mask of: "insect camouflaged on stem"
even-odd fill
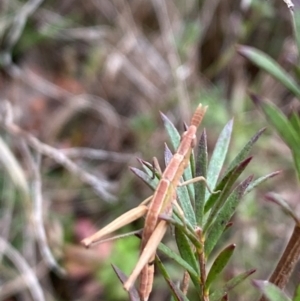
[[[142,237],[141,250],[140,258],[135,268],[124,285],[125,290],[129,290],[138,276],[141,274],[139,291],[141,299],[144,301],[148,300],[150,292],[148,287],[152,287],[153,277],[152,268],[152,262],[155,256],[156,248],[150,257],[148,263],[144,264],[144,255],[148,249],[148,243],[151,236],[152,236],[157,225],[159,214],[163,212],[176,198],[176,190],[185,169],[189,163],[190,156],[196,142],[196,133],[206,111],[207,107],[204,107],[200,104],[197,108],[192,118],[190,125],[181,137],[181,141],[176,153],[174,154],[162,175],[149,206],[145,221],[145,224]],[[151,274],[149,271],[151,268]]]
[[[201,177],[197,177],[189,180],[183,183],[180,182],[182,176],[185,169],[189,165],[190,156],[195,145],[197,128],[198,128],[203,118],[207,108],[200,104],[197,108],[192,118],[190,125],[183,134],[178,148],[176,152],[172,157],[164,172],[161,174],[161,178],[155,190],[154,195],[148,198],[137,207],[127,212],[105,227],[93,235],[83,240],[82,243],[87,247],[97,242],[105,236],[121,227],[146,214],[145,224],[142,237],[140,257],[132,273],[124,284],[124,289],[129,290],[140,274],[140,280],[139,293],[142,301],[148,300],[152,287],[153,281],[154,267],[153,263],[157,247],[166,232],[167,226],[167,222],[163,220],[159,220],[159,215],[162,213],[169,216],[172,214],[172,205],[176,204],[176,190],[178,186],[186,185],[198,181],[202,181],[206,182],[205,178]],[[151,200],[148,208],[144,205]]]

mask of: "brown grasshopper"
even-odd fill
[[[141,253],[138,261],[132,273],[124,284],[124,289],[129,290],[140,274],[140,282],[139,293],[142,301],[147,301],[152,289],[154,269],[153,263],[157,247],[166,232],[167,226],[167,222],[163,220],[159,220],[159,216],[162,212],[171,216],[172,208],[172,204],[176,202],[176,190],[178,186],[188,184],[197,181],[207,181],[202,177],[197,177],[183,183],[180,180],[186,167],[188,166],[191,153],[196,143],[196,132],[203,118],[207,108],[200,104],[197,108],[191,120],[191,124],[183,134],[178,148],[175,154],[174,154],[162,175],[157,187],[153,195],[147,199],[137,207],[129,211],[118,218],[110,224],[91,236],[81,242],[87,247],[101,239],[108,234],[146,214],[145,223],[142,236],[141,249]],[[145,204],[150,201],[148,208]]]

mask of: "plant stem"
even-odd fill
[[[290,239],[274,271],[269,280],[269,281],[277,286],[281,289],[285,287],[297,262],[298,262],[300,255],[300,225],[296,223],[294,230]],[[259,301],[268,301],[263,296]]]

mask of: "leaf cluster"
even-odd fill
[[[287,283],[300,257],[300,246],[298,245],[300,229],[300,223],[298,217],[293,210],[280,195],[273,193],[266,194],[266,199],[271,201],[277,204],[281,207],[282,211],[295,221],[295,226],[294,231],[283,253],[279,262],[269,280],[270,281],[255,281],[254,284],[263,294],[262,300],[279,301],[291,300],[282,291]],[[290,1],[285,1],[290,9],[298,54],[297,62],[292,64],[294,75],[288,73],[273,59],[265,53],[257,49],[246,46],[239,46],[238,51],[240,54],[281,83],[298,100],[300,100],[299,69],[300,37],[300,9],[299,4],[295,5]],[[256,106],[260,108],[268,122],[281,138],[290,150],[293,158],[294,167],[298,180],[300,180],[300,120],[299,113],[293,109],[289,116],[285,115],[278,106],[269,101],[263,101],[261,97],[253,93],[249,94]],[[298,285],[293,301],[300,300],[300,288]]]
[[[225,267],[233,254],[235,248],[234,244],[226,246],[215,258],[209,270],[207,268],[207,263],[212,260],[212,252],[221,240],[223,232],[232,225],[231,219],[238,205],[243,197],[258,185],[267,179],[274,176],[277,172],[269,174],[254,181],[252,176],[248,176],[239,183],[237,181],[252,159],[249,154],[254,144],[265,130],[263,129],[255,134],[237,155],[227,168],[223,167],[229,147],[233,126],[233,119],[226,124],[219,136],[210,159],[208,158],[207,145],[207,137],[205,129],[202,133],[199,141],[197,155],[192,153],[189,164],[182,177],[183,182],[199,177],[204,177],[206,181],[199,181],[195,183],[177,187],[177,199],[184,216],[174,206],[173,215],[169,217],[162,215],[161,218],[166,220],[175,227],[175,238],[178,249],[178,254],[162,243],[158,247],[159,251],[182,267],[194,285],[200,300],[207,300],[216,301],[225,298],[230,290],[240,283],[253,273],[253,269],[244,272],[232,278],[221,287],[215,288],[213,284]],[[142,170],[135,168],[130,169],[150,187],[154,190],[160,178],[159,172],[148,162],[142,161]],[[181,290],[173,283],[164,265],[157,255],[156,263],[169,286],[175,300],[189,300],[185,294],[188,286],[185,279],[181,284]],[[170,139],[174,153],[180,142],[180,134],[170,120],[162,114],[164,125]],[[166,145],[165,152],[165,164],[168,164],[173,153]]]

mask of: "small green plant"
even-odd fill
[[[224,165],[225,159],[228,152],[233,126],[232,120],[226,124],[219,137],[210,160],[208,160],[206,130],[202,134],[198,146],[198,155],[192,153],[188,167],[184,170],[183,180],[188,181],[200,176],[206,178],[208,187],[219,193],[210,193],[205,183],[199,182],[177,188],[177,199],[184,216],[174,207],[172,217],[161,214],[160,219],[166,220],[175,227],[175,237],[178,253],[172,250],[161,242],[157,250],[178,264],[185,271],[179,288],[175,285],[162,261],[156,255],[155,262],[168,285],[175,300],[189,300],[187,295],[190,279],[193,284],[198,296],[198,300],[212,301],[225,300],[229,291],[250,276],[255,270],[249,270],[237,275],[220,287],[216,287],[215,281],[227,264],[234,252],[235,245],[231,244],[222,249],[217,255],[213,254],[217,246],[219,250],[223,233],[232,225],[231,219],[242,198],[259,184],[278,173],[277,171],[253,181],[253,176],[249,176],[237,184],[238,179],[252,159],[249,154],[253,145],[264,131],[260,131],[252,137],[226,169]],[[155,172],[151,163],[142,161],[142,170],[135,168],[131,168],[134,173],[148,185],[151,189],[155,190],[160,179],[160,174]],[[176,151],[180,142],[180,134],[172,123],[166,116],[162,115],[163,121],[174,151]],[[133,287],[129,292],[130,300],[135,301],[140,300],[139,295]],[[171,150],[166,147],[165,154],[165,166],[169,163],[173,155]],[[127,278],[118,268],[113,266],[122,283],[126,282]],[[211,269],[208,269],[208,263],[212,261]]]

